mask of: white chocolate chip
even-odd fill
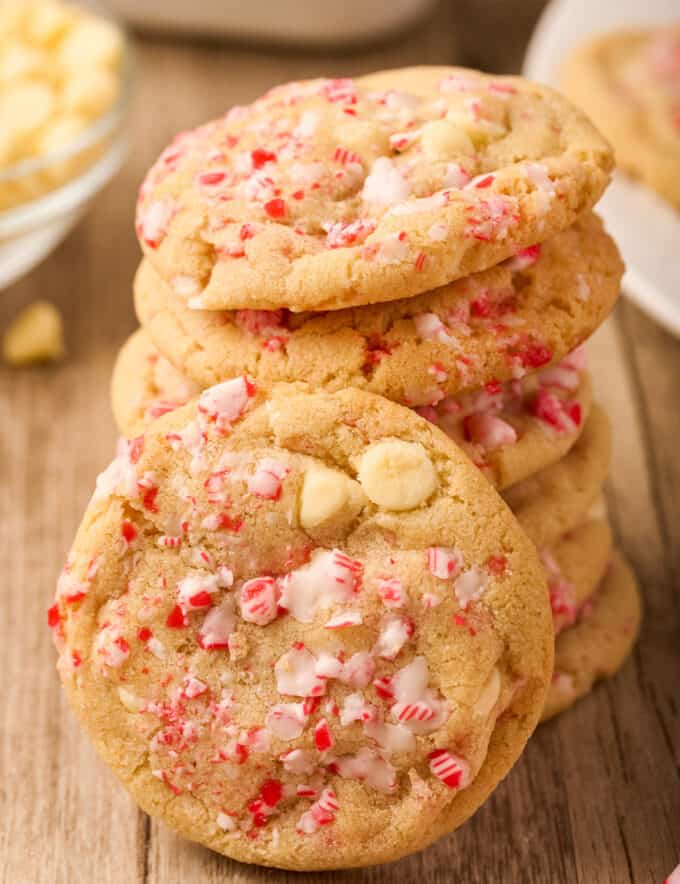
[[[47,84],[39,82],[19,82],[3,88],[0,98],[0,119],[7,122],[7,126],[20,137],[26,137],[32,135],[46,123],[53,111],[55,102],[52,88]]]
[[[0,58],[0,82],[6,83],[18,79],[38,76],[45,72],[47,61],[45,54],[40,50],[17,41],[4,46]]]
[[[30,40],[42,45],[52,45],[60,39],[69,25],[75,20],[78,14],[74,8],[60,3],[52,2],[43,2],[33,5],[26,23],[27,35]]]
[[[58,119],[45,128],[38,139],[38,148],[39,152],[46,155],[66,148],[82,133],[87,124],[83,118],[75,115],[68,115]]]
[[[427,159],[434,162],[447,160],[461,155],[472,155],[475,151],[473,143],[464,128],[448,120],[436,120],[428,123],[422,128],[421,141],[423,151]]]
[[[312,529],[320,526],[347,510],[352,510],[352,516],[363,506],[364,495],[359,484],[340,471],[316,465],[305,472],[300,496],[299,517],[301,526],[305,529]]]
[[[487,717],[497,702],[501,688],[501,677],[498,669],[495,667],[482,689],[478,699],[473,707],[473,713],[477,716],[481,718]]]
[[[59,61],[64,67],[79,69],[97,65],[108,66],[114,66],[118,64],[122,50],[122,41],[120,31],[109,22],[91,17],[82,19],[74,25],[61,43],[59,54]]]
[[[11,365],[23,365],[38,362],[56,361],[63,356],[64,350],[62,317],[54,305],[45,301],[36,301],[25,308],[15,319],[6,332],[3,341],[3,358]]]
[[[123,706],[130,712],[139,712],[143,705],[142,700],[124,687],[118,687],[118,696]]]
[[[79,112],[91,117],[95,117],[104,113],[117,100],[119,89],[119,77],[111,71],[105,68],[95,68],[85,76],[79,71],[70,76],[64,85],[62,95],[63,106],[69,111]]]
[[[423,503],[433,492],[438,484],[435,469],[427,453],[421,444],[399,440],[390,440],[377,443],[369,447],[361,458],[358,474],[358,479],[369,499],[377,505],[389,510],[400,511],[413,509]]]

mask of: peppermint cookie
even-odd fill
[[[225,116],[175,138],[151,168],[140,190],[136,228],[143,250],[175,292],[194,306],[209,309],[289,309],[293,311],[336,309],[409,297],[494,265],[565,228],[595,204],[608,183],[613,162],[611,149],[586,117],[557,92],[516,77],[491,76],[463,68],[422,67],[376,73],[362,78],[298,82],[276,87],[249,106],[232,108]]]
[[[613,542],[611,528],[606,518],[596,517],[586,521],[560,539],[552,547],[539,550],[541,560],[546,571],[555,633],[559,634],[564,628],[573,625],[589,604],[591,598],[604,575],[611,556]]]
[[[580,436],[591,407],[591,383],[585,368],[585,352],[579,348],[555,366],[528,376],[521,381],[503,384],[491,382],[481,390],[444,399],[436,405],[417,409],[420,414],[435,423],[460,445],[496,488],[504,489],[550,467],[566,455]]]
[[[165,357],[204,388],[241,372],[248,372],[262,388],[279,381],[306,381],[315,389],[363,388],[408,405],[434,405],[445,396],[483,387],[490,381],[511,381],[563,358],[592,334],[610,312],[618,296],[623,267],[618,251],[597,217],[587,214],[566,231],[496,267],[417,297],[380,305],[320,314],[292,314],[287,311],[198,311],[187,308],[147,260],[141,264],[134,283],[137,316]]]
[[[555,652],[555,669],[542,720],[550,718],[571,706],[590,691],[597,680],[611,677],[621,668],[631,651],[638,633],[641,619],[641,599],[635,576],[622,555],[616,551],[605,576],[586,611],[578,622],[557,637]]]
[[[559,537],[572,530],[591,508],[604,506],[599,501],[602,488],[609,470],[611,458],[611,429],[608,417],[601,407],[594,405],[581,435],[563,459],[505,490],[502,495],[524,529],[538,547],[549,546]]]
[[[145,437],[136,438],[100,477],[61,577],[49,619],[59,651],[59,670],[71,702],[98,750],[145,809],[185,835],[238,860],[300,870],[353,866],[391,860],[426,846],[438,834],[424,820],[449,832],[473,813],[514,763],[540,715],[552,669],[553,633],[544,574],[534,548],[491,487],[443,433],[407,409],[362,391],[303,393],[290,386],[276,388],[265,402],[247,377],[238,377],[203,392],[197,401],[157,419]]]
[[[489,383],[484,389],[455,397],[447,397],[436,405],[417,409],[421,415],[437,425],[460,445],[494,486],[504,488],[559,460],[571,447],[580,434],[591,405],[590,381],[584,366],[584,352],[580,349],[555,366],[509,384]],[[146,332],[142,329],[134,333],[122,348],[117,360],[112,379],[112,406],[120,431],[128,437],[143,432],[153,419],[185,403],[198,392],[195,384],[181,375],[156,350]]]
[[[576,50],[569,60],[563,75],[564,86],[571,98],[585,109],[614,145],[618,165],[642,181],[680,209],[680,24],[646,30],[621,30],[601,35]]]

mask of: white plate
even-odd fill
[[[598,206],[598,212],[604,217],[608,230],[618,243],[627,266],[623,282],[624,291],[644,310],[674,333],[680,336],[680,213],[648,189],[639,185],[622,173],[617,173],[611,186]],[[524,60],[524,74],[531,79],[558,86],[560,66],[571,48],[592,34],[627,25],[650,25],[680,20],[680,3],[676,0],[552,0],[546,8],[533,34]]]

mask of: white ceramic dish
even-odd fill
[[[622,173],[617,173],[611,186],[598,206],[609,231],[618,243],[627,266],[622,288],[638,305],[675,334],[680,336],[680,213],[647,188],[641,186]],[[534,32],[525,57],[524,74],[531,79],[558,86],[560,67],[570,49],[590,35],[622,26],[644,26],[680,20],[680,0],[579,0],[552,0],[546,8]]]

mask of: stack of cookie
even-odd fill
[[[453,68],[418,68],[349,79],[285,85],[172,142],[151,169],[141,189],[136,226],[144,253],[133,287],[140,328],[122,348],[111,385],[115,416],[126,441],[116,462],[100,478],[51,611],[64,683],[98,746],[144,806],[190,836],[239,859],[302,869],[354,865],[396,858],[451,830],[476,809],[515,760],[535,723],[569,705],[625,659],[640,618],[635,581],[612,541],[601,494],[609,463],[610,425],[593,398],[582,346],[617,301],[622,267],[616,248],[591,210],[609,181],[612,152],[586,118],[556,93],[525,81]]]
[[[558,631],[573,626],[558,642],[556,674],[545,715],[568,705],[589,690],[595,678],[618,669],[633,641],[636,608],[630,582],[621,578],[621,608],[609,631],[591,609],[612,561],[612,539],[601,494],[611,456],[607,415],[593,402],[583,345],[616,303],[623,268],[616,247],[591,209],[607,184],[612,153],[590,124],[558,96],[516,79],[486,77],[464,70],[421,69],[385,73],[362,79],[286,86],[200,130],[179,136],[150,171],[141,192],[137,229],[145,256],[135,279],[134,296],[141,327],[122,349],[113,380],[113,408],[122,433],[135,437],[156,416],[186,402],[207,387],[244,372],[266,390],[278,382],[302,381],[314,389],[362,388],[414,408],[455,440],[508,502],[545,559]]]

